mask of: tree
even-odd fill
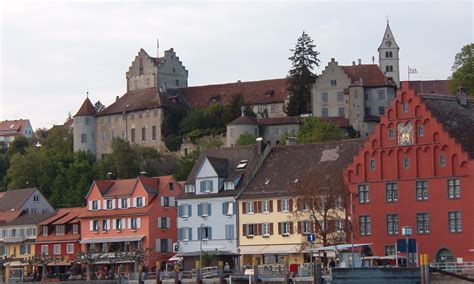
[[[130,143],[120,138],[117,137],[112,140],[112,152],[104,157],[100,162],[99,169],[100,167],[100,176],[104,179],[107,175],[107,173],[112,172],[116,177],[121,179],[137,177],[140,173],[140,165],[139,161],[136,157],[136,153]]]
[[[247,133],[249,132],[245,132],[241,134],[236,141],[236,145],[239,146],[251,145],[256,143],[257,136],[253,134]]]
[[[297,132],[297,142],[303,144],[308,143],[323,142],[342,139],[345,137],[343,132],[337,125],[327,122],[315,117],[310,117],[305,119],[303,123],[300,127]]]
[[[179,181],[183,181],[186,180],[195,164],[200,154],[201,153],[197,150],[196,150],[185,156],[180,158],[178,161],[178,167],[174,174],[175,179]]]
[[[303,31],[302,35],[298,39],[295,48],[289,50],[294,54],[289,59],[292,63],[292,67],[289,72],[288,77],[288,90],[290,99],[286,111],[289,116],[294,116],[311,112],[311,88],[317,76],[313,72],[314,66],[318,67],[320,61],[318,58],[319,52],[315,50],[316,45],[313,42],[309,35]]]
[[[232,96],[231,102],[225,105],[224,108],[224,120],[226,125],[230,122],[241,116],[242,112],[242,108],[244,108],[244,112],[246,116],[256,117],[256,115],[253,111],[252,108],[245,104],[243,96],[241,94],[237,94]]]
[[[224,144],[222,140],[217,136],[206,136],[199,138],[197,141],[197,146],[199,150],[201,152],[205,150],[212,149],[221,148],[223,145]]]
[[[458,86],[466,87],[467,93],[474,96],[474,42],[463,47],[460,52],[456,54],[452,68],[453,73],[450,79],[449,87],[452,94],[456,94]]]

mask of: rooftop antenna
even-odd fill
[[[373,65],[375,62],[375,58],[376,57],[372,56],[372,61]]]
[[[86,96],[88,99],[89,92],[90,91],[86,91]]]
[[[387,15],[386,18],[387,25],[389,25],[389,17]]]
[[[159,40],[157,37],[157,58],[159,58]]]

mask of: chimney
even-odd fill
[[[296,139],[295,137],[287,137],[286,140],[286,145],[295,145],[297,144]]]
[[[375,64],[375,58],[376,57],[372,56],[372,64]]]
[[[262,151],[263,143],[263,139],[262,137],[258,137],[256,140],[257,146],[257,155],[261,155]]]
[[[114,180],[114,174],[111,172],[107,172],[107,179],[110,180]]]
[[[352,61],[352,66],[355,66],[355,61]]]
[[[358,59],[358,65],[361,65],[361,59]]]
[[[119,99],[119,96],[116,96],[116,101],[120,100]]]
[[[147,176],[147,172],[145,171],[140,171],[140,176]]]
[[[459,99],[461,106],[466,107],[467,107],[468,103],[468,98],[467,93],[465,88],[460,86],[457,90],[458,92]]]

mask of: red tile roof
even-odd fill
[[[146,207],[136,208],[132,208],[113,210],[105,210],[91,211],[87,210],[80,214],[79,218],[86,218],[107,217],[117,217],[121,216],[140,215],[147,215],[150,209],[149,205]]]
[[[14,210],[16,211],[1,211],[0,214],[0,224],[2,224],[8,222],[9,222],[15,219],[21,214],[22,214],[22,211],[18,210]]]
[[[404,84],[408,83],[410,88],[415,90],[417,94],[421,95],[426,94],[452,95],[449,89],[449,80],[419,80],[417,81],[402,81],[403,85]]]
[[[72,208],[62,208],[57,211],[57,214],[41,222],[39,225],[61,225],[69,223],[74,223],[76,222],[78,217],[82,212],[86,210],[86,208],[82,207],[74,207]]]
[[[9,120],[1,121],[0,124],[0,136],[5,135],[11,135],[12,132],[15,132],[15,134],[21,134],[22,130],[28,126],[29,122],[29,120],[25,119],[21,119],[17,120]]]
[[[258,120],[258,124],[262,126],[276,125],[295,124],[299,124],[302,122],[298,119],[299,118],[294,116],[291,116],[287,117],[282,117],[266,118],[260,119]]]
[[[362,65],[342,66],[341,67],[343,70],[351,79],[353,85],[358,85],[366,87],[389,86],[394,86],[394,83],[386,78],[382,71],[380,69],[378,65],[374,64],[360,64]],[[362,82],[360,81],[362,78]]]
[[[231,102],[233,96],[242,94],[245,104],[251,105],[275,103],[283,103],[288,94],[287,89],[287,81],[286,77],[281,79],[275,79],[256,81],[240,82],[221,84],[198,86],[190,87],[181,89],[182,93],[189,104],[193,107],[204,107],[214,102],[216,102],[223,105]]]
[[[136,111],[157,108],[162,106],[168,101],[163,96],[158,94],[157,88],[148,88],[146,89],[131,91],[126,93],[116,101],[97,114],[97,116],[100,116],[113,114],[117,114],[125,112]]]
[[[245,116],[241,116],[230,122],[229,125],[258,125],[258,123],[257,119],[253,117],[247,116],[243,115]]]
[[[142,176],[132,179],[110,180],[95,180],[94,184],[98,189],[102,196],[106,197],[115,196],[126,196],[132,194],[138,184],[141,183],[147,192],[154,195],[158,194],[161,188],[166,188],[168,184],[173,178],[171,175],[166,176],[150,177]]]
[[[347,119],[344,117],[319,117],[321,120],[335,124],[342,128],[347,128],[351,126],[350,123],[349,119]]]
[[[86,98],[78,111],[74,117],[79,116],[93,116],[96,114],[96,110],[89,98]]]
[[[36,237],[35,242],[36,243],[41,243],[59,241],[73,241],[81,239],[79,234],[71,234],[59,235],[51,234],[47,236],[42,236],[44,235],[40,234]]]

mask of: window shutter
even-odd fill
[[[222,215],[226,215],[228,210],[228,202],[223,202],[222,205]]]
[[[209,203],[207,204],[208,208],[208,216],[211,216],[212,212],[212,207],[211,203]]]
[[[107,200],[103,200],[103,209],[107,209]]]
[[[302,209],[301,202],[302,204],[302,200],[298,198],[297,200],[296,198],[296,206],[298,211],[300,211]]]
[[[277,212],[281,212],[281,200],[279,200],[281,199],[277,200]]]
[[[302,224],[304,224],[300,221],[298,221],[297,224],[297,230],[298,234],[301,234],[302,232]]]
[[[293,222],[289,222],[290,232],[290,234],[293,234],[294,233]]]
[[[243,214],[247,214],[246,206],[246,202],[242,202],[242,212]]]
[[[255,224],[251,225],[253,226],[253,235],[257,236],[258,234],[258,226],[257,225],[259,224]]]
[[[122,200],[121,199],[117,199],[118,204],[118,208],[121,209],[122,207],[122,201],[121,203]]]
[[[115,209],[116,207],[116,199],[112,199],[112,209]]]
[[[197,236],[197,240],[201,240],[202,236],[201,229],[201,227],[198,227],[197,230],[198,235]]]
[[[211,240],[212,240],[212,227],[208,227],[208,239]]]
[[[92,210],[92,201],[89,201],[89,210]]]
[[[110,230],[111,226],[110,225],[110,219],[107,219],[107,223],[106,221],[108,230]]]
[[[192,206],[190,205],[188,205],[188,216],[191,217],[192,215]]]
[[[91,220],[90,223],[90,231],[93,231],[93,220]]]
[[[202,203],[199,203],[198,206],[198,216],[202,216]]]
[[[114,231],[116,228],[116,219],[112,219],[112,223]]]
[[[193,240],[192,233],[192,229],[190,228],[188,228],[188,238],[189,240]]]
[[[270,200],[269,203],[269,212],[273,212],[273,200]]]
[[[289,202],[289,212],[293,212],[293,199],[290,198],[288,204]]]
[[[170,206],[171,207],[175,207],[176,203],[175,205],[175,197],[171,197],[169,198]]]
[[[210,192],[213,192],[213,182],[211,179],[210,184]]]
[[[130,198],[127,198],[127,208],[130,208],[131,207]]]
[[[140,229],[141,227],[141,219],[139,216],[137,219],[137,228]]]
[[[156,239],[156,250],[157,252],[161,252],[161,239]]]
[[[183,239],[183,228],[179,228],[178,231],[178,240],[182,241]]]
[[[273,235],[273,223],[270,223],[269,227],[271,228],[269,228],[270,234],[271,235]]]
[[[100,200],[97,200],[98,211],[99,210],[101,209],[101,204]]]
[[[160,205],[163,206],[164,206],[164,197],[160,197]]]
[[[183,217],[183,205],[179,205],[181,206],[178,206],[178,217]]]
[[[262,224],[260,223],[261,224],[257,224],[257,229],[258,235],[262,235]]]
[[[282,222],[279,222],[278,225],[278,234],[281,235],[282,233]]]
[[[173,252],[173,240],[171,239],[169,239],[167,240],[168,244],[168,252]]]
[[[242,235],[245,236],[247,235],[246,224],[243,224],[242,227]]]
[[[166,226],[167,224],[166,228],[168,229],[171,228],[170,217],[166,217]]]
[[[261,213],[262,211],[262,201],[258,201],[257,203],[258,207],[257,205],[258,211],[258,213]]]
[[[137,199],[135,196],[132,200],[132,205],[133,207],[137,207]]]
[[[237,213],[237,207],[238,203],[237,202],[233,202],[233,214],[236,215]]]
[[[205,181],[201,181],[200,184],[200,192],[204,192],[205,188]]]
[[[253,201],[254,214],[255,213],[259,213],[258,210],[258,202],[257,201]]]

